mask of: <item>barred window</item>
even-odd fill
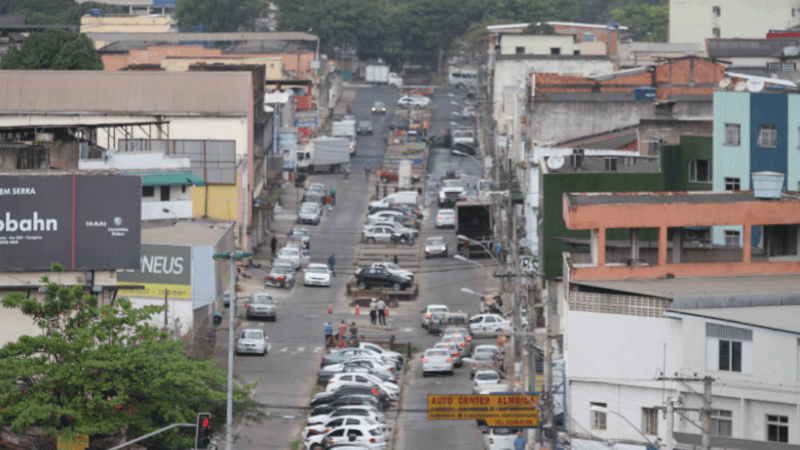
[[[764,148],[777,148],[777,125],[761,125],[757,143],[758,146]]]
[[[723,145],[730,146],[740,146],[741,136],[741,124],[735,124],[725,123],[725,130],[724,141]]]
[[[642,429],[646,435],[658,435],[658,409],[654,408],[642,408]]]

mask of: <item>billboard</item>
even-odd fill
[[[49,271],[52,263],[60,263],[67,270],[101,270],[139,268],[140,226],[141,228],[141,177],[126,175],[1,175],[0,180],[0,272],[13,271]]]
[[[295,127],[319,127],[319,111],[295,111]]]
[[[191,246],[178,246],[147,244],[141,244],[141,268],[137,270],[118,271],[117,276],[117,285],[121,286],[130,285],[144,285],[144,290],[120,290],[118,295],[130,297],[145,297],[164,298],[165,293],[171,298],[180,298],[187,299],[191,298]]]

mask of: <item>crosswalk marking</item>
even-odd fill
[[[280,352],[286,352],[288,351],[288,347],[283,347],[285,348],[280,349]]]
[[[315,353],[319,353],[322,352],[322,347],[321,347],[317,346],[319,347],[314,348],[313,352]]]
[[[303,352],[305,349],[305,347],[299,347],[297,350],[297,352]]]

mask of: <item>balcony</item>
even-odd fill
[[[188,219],[193,217],[192,210],[192,200],[180,200],[176,201],[164,201],[142,202],[141,217],[142,221],[157,220]],[[170,212],[163,212],[165,208]]]

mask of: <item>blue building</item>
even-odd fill
[[[768,171],[786,174],[784,190],[800,190],[800,111],[800,94],[777,91],[767,91],[758,93],[721,91],[714,93],[713,102],[714,121],[713,126],[713,165],[709,162],[690,169],[695,171],[696,176],[709,180],[714,191],[733,190],[751,190],[751,175],[756,172]],[[713,243],[717,245],[728,245],[741,246],[741,227],[715,227],[713,231]],[[752,246],[760,247],[761,235],[760,230],[754,227],[752,231]]]

